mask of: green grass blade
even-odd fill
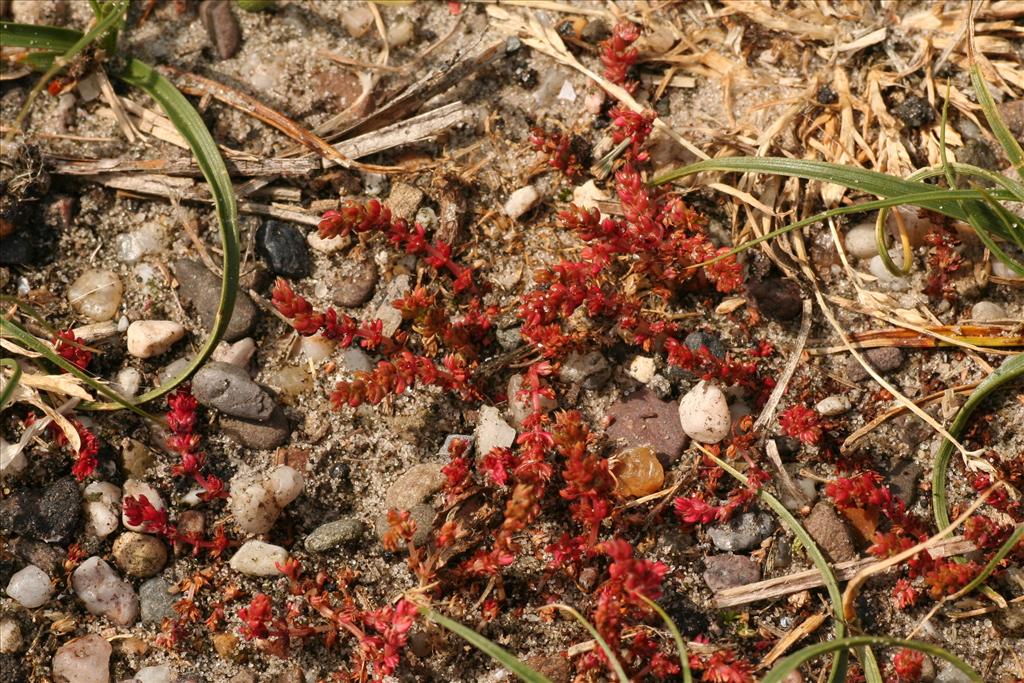
[[[819,161],[770,157],[728,157],[698,162],[669,172],[653,179],[650,184],[657,185],[692,174],[709,171],[731,171],[747,173],[762,173],[795,177],[831,183],[886,198],[892,198],[931,191],[939,192],[941,188],[864,169]],[[968,219],[962,209],[954,202],[931,198],[915,201],[917,205],[960,220]]]
[[[576,610],[570,606],[563,604],[554,604],[553,606],[569,614],[585,627],[605,654],[620,683],[630,683],[630,679],[626,674],[614,652],[593,625],[589,622]]]
[[[817,545],[799,522],[780,501],[765,491],[761,490],[757,492],[757,497],[766,503],[783,521],[800,541],[821,575],[832,605],[835,636],[836,640],[845,638],[846,628],[843,619],[842,595],[837,581],[831,567]],[[846,648],[841,648],[835,658],[828,680],[834,683],[845,681],[847,666],[847,655]],[[730,475],[745,485],[749,485],[746,477],[723,460],[705,450],[703,452]]]
[[[652,600],[639,592],[633,593],[642,600],[661,617],[672,635],[676,645],[681,664],[683,683],[692,683],[693,679],[691,670],[689,664],[689,658],[687,648],[679,630],[676,624],[662,607]]]
[[[761,683],[780,683],[791,673],[804,664],[821,655],[850,648],[874,646],[889,647],[899,647],[915,650],[948,661],[975,683],[984,683],[983,679],[964,661],[940,647],[924,642],[900,639],[883,636],[856,636],[816,644],[806,647],[778,662],[774,668],[762,679]]]
[[[94,26],[77,40],[60,58],[54,60],[52,64],[40,78],[27,97],[12,125],[11,130],[6,139],[10,141],[18,131],[34,100],[53,76],[84,50],[98,40],[102,39],[118,22],[122,21],[128,6],[128,0],[117,0],[111,6],[108,14],[96,22]]]
[[[0,358],[0,366],[11,368],[12,374],[0,391],[0,411],[4,406],[13,394],[19,383],[22,372],[21,367],[15,359],[7,357],[8,358]]]
[[[51,26],[22,24],[8,21],[0,21],[0,45],[7,47],[44,49],[64,53],[71,49],[84,35],[80,32],[75,30]]]
[[[534,670],[510,653],[492,641],[460,623],[428,608],[420,608],[420,612],[427,618],[459,636],[481,651],[489,656],[512,673],[528,683],[552,683],[547,677]]]
[[[1019,170],[1024,169],[1024,150],[1008,129],[1000,116],[980,70],[979,66],[975,63],[971,67],[970,71],[971,77],[978,99],[992,132],[1004,150],[1013,167]]]
[[[947,431],[957,439],[966,426],[971,415],[988,395],[1007,383],[1024,377],[1024,354],[1018,354],[1006,360],[975,389],[961,408]],[[954,444],[944,438],[933,460],[932,489],[933,512],[938,528],[943,529],[949,526],[948,506],[946,489],[947,471]]]
[[[982,585],[987,578],[997,567],[1000,561],[1016,548],[1024,539],[1024,522],[1017,525],[1008,539],[1004,542],[978,575],[970,582],[956,593],[948,598],[949,600],[957,599],[968,594]]]
[[[157,421],[155,417],[111,389],[106,385],[68,361],[57,353],[49,344],[43,342],[13,321],[0,317],[0,335],[14,339],[22,347],[40,354],[52,363],[66,372],[79,378],[88,386],[98,393],[110,399],[116,408],[126,408],[147,419]]]
[[[207,360],[221,339],[227,327],[234,306],[239,276],[239,241],[236,200],[228,172],[216,144],[199,115],[185,97],[166,79],[152,68],[136,59],[130,59],[125,70],[118,75],[122,80],[147,92],[157,103],[190,145],[200,169],[210,186],[218,218],[223,256],[222,268],[223,274],[219,305],[213,328],[202,348],[183,371],[157,388],[145,393],[136,400],[136,404],[143,404],[165,395],[192,376]],[[84,409],[101,410],[117,410],[121,405],[114,403],[92,403],[79,406]]]

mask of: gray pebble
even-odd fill
[[[414,545],[421,546],[428,541],[432,532],[434,518],[436,513],[432,505],[422,503],[409,507],[410,519],[416,527],[412,539]],[[389,528],[387,509],[378,516],[375,527],[378,538],[382,541]]]
[[[323,553],[360,538],[365,526],[362,521],[352,518],[342,518],[318,527],[305,538],[304,546],[308,552]]]
[[[611,376],[611,368],[604,356],[597,351],[591,351],[586,353],[573,352],[568,355],[559,369],[558,376],[561,381],[570,384],[580,384],[587,389],[597,389],[604,385]]]
[[[709,353],[718,358],[724,359],[726,354],[726,350],[720,339],[716,336],[702,330],[695,330],[687,335],[684,340],[684,344],[691,350],[696,352],[702,347],[706,347]]]
[[[242,419],[225,415],[221,417],[220,424],[221,430],[229,437],[241,445],[247,448],[267,450],[277,448],[286,442],[291,432],[291,425],[281,408],[277,405],[268,419],[263,421]]]
[[[1024,638],[1024,604],[1020,603],[1014,603],[1006,608],[996,611],[992,616],[992,623],[996,630],[1005,638]]]
[[[761,574],[758,564],[747,556],[730,554],[708,556],[705,560],[705,570],[702,576],[705,582],[712,591],[719,591],[731,587],[754,583],[760,580]]]
[[[918,494],[918,485],[923,471],[921,466],[912,460],[901,460],[893,466],[889,476],[889,487],[893,494],[905,503],[908,507],[914,503]]]
[[[971,319],[977,322],[987,322],[1007,319],[1008,315],[1005,309],[998,304],[987,301],[979,301],[972,306],[971,313]]]
[[[209,362],[194,375],[192,382],[192,392],[199,403],[236,417],[253,420],[266,420],[274,411],[275,405],[271,396],[251,379],[246,371],[234,365],[221,362]]]
[[[198,315],[203,326],[208,331],[212,330],[218,309],[221,280],[201,264],[189,259],[180,259],[173,266],[175,277],[180,284],[179,295],[183,304],[191,306]],[[240,290],[236,292],[235,304],[223,337],[225,341],[233,342],[249,335],[255,324],[257,317],[257,309],[248,295]]]
[[[708,528],[707,532],[713,543],[718,549],[733,552],[746,552],[759,546],[761,542],[770,536],[775,527],[775,523],[772,517],[763,513],[748,512],[734,517],[729,522],[717,524]]]
[[[867,361],[878,373],[883,375],[899,368],[905,360],[905,356],[902,350],[896,347],[881,347],[867,350],[863,355]],[[858,382],[870,377],[867,372],[852,354],[846,361],[846,374],[849,381]]]

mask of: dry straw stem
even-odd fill
[[[756,668],[765,669],[771,666],[776,660],[787,652],[792,646],[818,629],[827,618],[825,614],[819,613],[808,617],[782,637],[762,659]]]
[[[882,413],[866,424],[846,437],[840,447],[840,452],[845,453],[857,442],[885,422],[908,411],[904,405],[898,405]],[[981,381],[972,383],[960,385],[937,391],[913,402],[917,405],[922,406],[942,398],[950,392],[955,394],[968,395],[979,385]]]
[[[855,621],[856,615],[854,603],[861,587],[870,577],[889,568],[899,564],[920,552],[933,547],[967,520],[987,499],[996,489],[1005,486],[1001,481],[988,488],[958,517],[949,525],[931,537],[900,553],[864,568],[849,582],[843,596],[843,603],[844,617],[851,622]]]

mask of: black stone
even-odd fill
[[[307,276],[310,270],[310,261],[308,245],[302,233],[292,225],[275,221],[267,221],[261,225],[256,234],[257,249],[275,273],[284,277],[299,278]]]
[[[687,335],[684,341],[685,345],[691,350],[697,352],[703,345],[714,356],[723,360],[727,354],[724,346],[717,336],[702,330],[695,330]]]
[[[0,533],[30,537],[50,543],[66,545],[74,539],[82,523],[82,494],[74,478],[66,477],[56,481],[43,491],[33,490],[16,492],[0,504]]]
[[[911,128],[917,128],[931,123],[935,117],[935,113],[930,103],[926,99],[916,96],[911,95],[895,108],[894,112],[903,122],[907,126]]]
[[[818,88],[816,95],[817,103],[824,105],[830,105],[838,102],[838,95],[829,84],[824,84]]]

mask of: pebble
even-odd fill
[[[307,536],[304,542],[304,547],[308,552],[319,553],[324,553],[356,540],[363,534],[364,526],[363,522],[354,518],[341,518],[318,527]]]
[[[484,457],[494,448],[509,448],[513,445],[516,435],[516,430],[501,417],[501,412],[494,406],[484,406],[479,410],[477,425],[474,433],[476,450],[480,457]]]
[[[847,397],[840,395],[830,395],[817,403],[815,409],[821,414],[825,416],[837,416],[845,413],[851,409],[851,403]]]
[[[172,618],[176,615],[173,606],[178,598],[176,594],[169,593],[171,586],[163,578],[157,577],[143,582],[139,590],[141,620],[143,624],[151,624],[160,625],[165,618]]]
[[[122,440],[120,450],[123,470],[131,478],[142,479],[155,462],[155,457],[152,451],[143,443],[134,439],[126,438]]]
[[[388,200],[388,205],[391,209],[394,216],[404,219],[408,221],[412,221],[425,195],[420,189],[407,183],[398,182],[392,185]]]
[[[200,19],[220,59],[229,59],[237,53],[241,45],[242,39],[241,28],[228,0],[204,0],[199,9]]]
[[[868,350],[862,354],[867,362],[880,374],[884,375],[901,367],[905,359],[905,355],[902,350],[896,347],[881,347]],[[848,379],[853,382],[858,382],[868,378],[868,373],[851,353],[846,362],[846,374]]]
[[[902,120],[905,125],[910,128],[918,128],[931,123],[935,117],[935,111],[927,99],[914,95],[909,95],[898,105],[893,109],[893,113]]]
[[[72,477],[65,477],[56,481],[43,490],[26,490],[16,491],[0,503],[0,533],[8,535],[23,535],[49,543],[65,545],[71,542],[76,536],[82,521],[82,496],[77,483]]]
[[[227,363],[245,369],[247,369],[256,351],[256,344],[252,337],[246,337],[233,343],[220,342],[212,354],[211,360]]]
[[[745,552],[758,547],[764,540],[770,536],[775,527],[775,522],[771,516],[763,513],[748,512],[733,517],[730,521],[708,527],[707,532],[713,543],[718,549],[731,552]]]
[[[200,263],[190,259],[180,259],[173,266],[174,274],[180,286],[179,297],[184,305],[189,305],[196,311],[205,330],[209,332],[213,329],[219,304],[219,294],[221,286],[221,280]],[[258,312],[249,295],[239,289],[236,293],[235,305],[223,337],[225,341],[233,342],[249,335],[255,324]]]
[[[141,373],[136,369],[131,367],[121,368],[116,377],[114,384],[112,388],[126,398],[133,398],[138,392],[141,385],[142,377]]]
[[[1024,638],[1024,604],[1020,603],[1013,603],[1009,607],[996,611],[991,617],[993,625],[998,632],[1005,638]]]
[[[267,420],[275,409],[274,401],[266,391],[252,380],[246,371],[236,366],[221,362],[208,362],[192,377],[192,392],[198,402],[203,405],[235,417],[253,420]]]
[[[619,495],[626,498],[637,498],[657,492],[663,488],[665,477],[664,470],[654,451],[648,447],[641,446],[623,450],[615,455],[610,462],[610,469],[616,480],[616,489]]]
[[[627,374],[637,381],[643,384],[648,384],[653,378],[657,369],[656,361],[653,357],[637,355],[633,358],[627,369]]]
[[[695,386],[679,401],[679,418],[683,431],[690,437],[702,443],[713,444],[719,442],[728,436],[731,422],[729,409],[725,394],[718,386],[702,381]]]
[[[309,248],[303,233],[291,224],[277,221],[266,221],[261,224],[256,233],[257,250],[275,274],[289,278],[303,278],[310,274]]]
[[[303,358],[317,362],[325,360],[331,357],[336,346],[336,342],[323,336],[322,334],[317,334],[312,336],[304,336],[300,337],[299,348],[299,353]]]
[[[141,668],[137,671],[130,683],[175,683],[175,678],[172,670],[169,665],[158,665]]]
[[[726,348],[720,339],[714,334],[701,330],[695,330],[687,335],[684,340],[684,344],[692,351],[697,352],[703,347],[706,348],[711,355],[721,359],[726,358]]]
[[[918,487],[923,471],[922,467],[912,459],[898,461],[891,470],[889,476],[889,490],[908,507],[914,503],[918,494]]]
[[[283,566],[288,557],[288,552],[282,547],[255,540],[251,540],[244,543],[232,557],[229,563],[232,569],[246,575],[255,576],[279,576],[283,573],[275,566],[279,564]]]
[[[647,388],[633,393],[611,405],[606,414],[613,420],[606,430],[607,436],[618,444],[628,447],[646,446],[652,448],[666,466],[675,462],[689,443],[689,438],[683,431],[676,406],[672,402],[662,400],[652,391]]]
[[[109,662],[112,651],[110,643],[102,636],[95,634],[89,634],[69,641],[57,649],[52,661],[52,672],[54,683],[109,683]]]
[[[360,172],[363,183],[363,190],[366,195],[373,197],[379,197],[384,195],[388,190],[390,183],[388,176],[380,173],[372,172]]]
[[[972,306],[971,313],[971,319],[977,322],[989,322],[1008,319],[1009,315],[1001,305],[987,301],[979,301]]]
[[[528,185],[514,191],[508,198],[505,203],[503,209],[505,214],[510,218],[514,220],[518,219],[532,209],[540,201],[541,196],[537,189],[532,185]]]
[[[135,232],[119,234],[114,241],[118,259],[122,262],[129,264],[135,264],[144,256],[159,252],[165,248],[165,235],[161,225],[154,223],[148,223]]]
[[[0,621],[0,653],[7,654],[12,654],[18,652],[21,648],[23,644],[23,635],[19,624],[14,618],[5,618]]]
[[[51,575],[55,575],[61,572],[66,555],[66,551],[35,540],[24,537],[18,537],[9,542],[9,547],[16,557],[26,563],[36,565]]]
[[[259,478],[251,474],[237,474],[231,479],[229,505],[238,527],[248,534],[264,534],[271,529],[284,508],[302,492],[304,484],[303,475],[288,465],[280,465],[263,478]]]
[[[847,525],[835,510],[830,502],[822,500],[817,503],[804,523],[805,529],[829,560],[833,562],[841,562],[856,559],[857,553]]]
[[[442,470],[443,465],[431,462],[416,465],[405,471],[391,484],[385,496],[384,503],[385,511],[390,509],[403,510],[410,510],[416,505],[425,502],[442,488],[447,480]]]
[[[848,230],[844,238],[844,244],[847,251],[850,255],[858,259],[869,259],[878,255],[876,235],[876,228],[874,222],[865,222],[857,225]]]
[[[995,258],[991,263],[991,271],[994,276],[1005,278],[1015,278],[1019,279],[1020,275],[1009,266],[1002,261]]]
[[[357,5],[346,9],[341,15],[341,19],[345,28],[353,38],[359,38],[368,32],[374,21],[373,14],[365,6]]]
[[[997,108],[1007,127],[1016,139],[1024,138],[1024,99],[1020,98],[997,104]]]
[[[81,274],[71,285],[67,293],[68,299],[73,309],[82,316],[97,322],[107,321],[114,317],[121,303],[123,295],[123,285],[117,275],[111,271],[95,269],[90,269]]]
[[[783,486],[781,482],[777,480],[776,488],[779,493],[779,500],[789,511],[797,511],[814,502],[817,496],[817,485],[813,479],[799,475],[800,463],[789,463],[783,465],[796,489],[797,495],[792,494],[787,487]]]
[[[421,207],[416,213],[414,221],[430,233],[437,227],[438,220],[436,212],[431,207]]]
[[[508,414],[512,424],[518,429],[522,428],[523,422],[533,411],[532,401],[529,396],[518,397],[524,379],[522,374],[516,374],[510,377],[507,385],[508,407]],[[543,395],[540,399],[541,409],[545,412],[553,411],[557,406],[557,401]]]
[[[934,679],[934,683],[972,683],[973,679],[949,662],[943,662],[942,667]]]
[[[513,327],[504,329],[497,330],[496,337],[499,344],[503,350],[510,351],[520,347],[523,341],[520,327]]]
[[[800,287],[795,281],[789,278],[771,278],[752,284],[749,289],[760,312],[769,318],[780,321],[791,320],[801,315],[802,309],[802,299]]]
[[[184,371],[190,363],[189,358],[179,358],[166,365],[158,374],[157,381],[157,385],[162,385],[167,382],[172,380]]]
[[[28,565],[11,576],[6,588],[6,594],[25,608],[32,609],[42,606],[48,602],[52,594],[50,579],[46,572],[34,565]]]
[[[432,504],[420,503],[408,508],[409,518],[415,528],[412,539],[413,544],[421,546],[428,542],[430,538],[436,513]],[[378,515],[376,520],[375,529],[378,538],[382,543],[390,527],[388,519],[387,509]]]
[[[598,389],[606,383],[611,375],[611,367],[603,355],[597,351],[591,351],[586,353],[572,352],[566,357],[558,371],[558,376],[561,381],[570,384],[580,384],[587,389]]]
[[[98,556],[93,556],[84,561],[72,574],[72,585],[75,593],[90,613],[105,616],[117,625],[123,627],[131,626],[139,616],[139,600],[130,583],[121,579],[107,563]]]
[[[127,575],[142,578],[150,578],[162,570],[166,563],[168,558],[167,548],[161,540],[151,535],[134,532],[127,532],[120,535],[115,541],[112,548],[113,559],[119,568]]]
[[[415,26],[411,20],[405,16],[401,16],[388,27],[387,34],[388,45],[392,48],[397,48],[402,47],[410,43],[415,36]]]
[[[9,444],[4,440],[0,440],[0,479],[6,482],[11,480],[26,469],[28,462],[24,453],[24,449],[20,448],[17,443]]]
[[[748,556],[731,554],[713,555],[705,558],[705,570],[702,575],[705,582],[711,590],[717,592],[728,588],[755,583],[761,579],[761,573],[759,565]]]
[[[377,265],[372,259],[366,258],[362,259],[348,258],[341,262],[335,270],[335,284],[332,288],[332,301],[337,305],[350,308],[360,306],[367,302],[372,297],[379,278],[379,273]]]
[[[136,479],[129,479],[124,482],[122,496],[122,500],[130,497],[140,501],[143,496],[157,510],[165,510],[166,506],[159,492],[151,485],[143,481]],[[144,532],[146,530],[143,525],[132,525],[128,521],[122,509],[122,524],[130,531]]]
[[[120,521],[120,509],[122,492],[120,487],[108,482],[96,481],[87,485],[84,492],[85,531],[91,535],[101,539],[106,537],[112,533],[118,528]]]
[[[338,359],[338,363],[340,367],[349,372],[368,372],[372,370],[374,364],[369,355],[361,349],[353,347],[343,350]]]
[[[881,256],[876,255],[870,259],[868,266],[869,272],[878,279],[878,284],[892,291],[906,291],[910,286],[909,278],[890,273],[882,260]],[[902,261],[901,250],[898,248],[890,250],[890,256],[897,265],[902,267]]]
[[[396,276],[389,282],[382,302],[375,312],[372,317],[379,319],[383,322],[382,332],[384,336],[391,336],[397,331],[403,320],[401,312],[392,304],[399,299],[406,297],[411,288],[411,278],[406,274]]]
[[[127,330],[127,348],[129,353],[136,357],[145,359],[154,357],[163,354],[176,342],[185,336],[185,328],[177,322],[164,320],[139,320],[131,323]]]

